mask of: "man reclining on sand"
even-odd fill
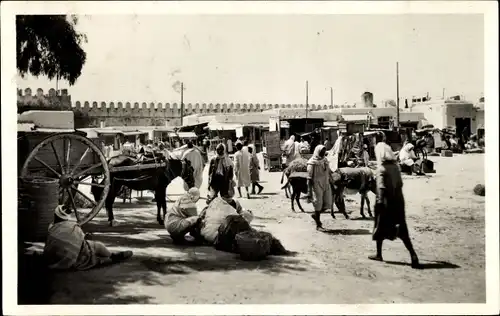
[[[121,262],[129,258],[133,255],[132,251],[115,252],[115,253],[110,252],[103,243],[96,241],[88,240],[90,235],[84,233],[80,226],[70,217],[69,211],[64,211],[62,204],[55,208],[54,221],[49,227],[48,236],[45,245],[43,253],[50,268],[60,270],[87,270],[102,265]]]

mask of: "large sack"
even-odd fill
[[[219,197],[216,197],[203,211],[200,215],[201,219],[201,224],[200,233],[203,238],[208,242],[212,244],[214,243],[218,234],[219,229],[220,225],[224,222],[225,218],[230,215],[238,215],[236,209],[230,205],[225,201]]]
[[[485,186],[481,184],[477,184],[474,188],[473,190],[475,194],[481,196],[485,196]]]
[[[289,164],[288,168],[290,172],[306,172],[307,170],[307,160],[303,158],[298,158],[294,160]]]
[[[291,254],[282,244],[281,242],[270,233],[253,229],[241,232],[239,232],[235,237],[234,251],[240,254],[241,259],[246,260],[260,260],[264,259],[269,255],[274,255],[278,256]]]
[[[270,233],[253,230],[251,231],[247,231],[237,234],[235,240],[236,238],[237,251],[240,255],[241,259],[251,261],[262,260],[271,254],[271,247],[273,242],[273,238]]]
[[[224,219],[223,223],[219,226],[218,233],[217,237],[214,243],[214,247],[218,250],[230,252],[236,252],[236,248],[235,237],[238,233],[251,230],[250,224],[245,220],[243,216],[239,215],[229,215]]]

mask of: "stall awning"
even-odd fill
[[[154,132],[173,132],[174,130],[174,128],[170,126],[165,126],[167,127],[155,127],[151,130]]]
[[[215,122],[211,122],[208,124],[208,128],[211,130],[235,130],[239,128],[242,128],[243,126],[242,124],[230,123],[223,123]]]
[[[130,136],[139,135],[148,134],[148,132],[136,131],[127,131],[129,132],[124,132],[122,133],[126,136]]]
[[[108,135],[124,134],[123,133],[123,131],[119,130],[102,130],[96,129],[95,132],[99,134]]]
[[[350,115],[345,114],[347,115],[342,115],[342,117],[343,121],[350,122],[367,121],[368,117],[368,115],[366,114],[348,114]]]
[[[325,121],[324,124],[325,127],[338,127],[339,125],[338,121]]]
[[[370,136],[374,135],[378,133],[380,133],[380,131],[365,131],[363,134],[363,136]]]
[[[169,132],[168,135],[170,137],[178,137],[182,139],[193,139],[197,138],[197,135],[193,132],[176,132],[178,133],[173,132]]]
[[[262,123],[250,123],[248,124],[244,124],[245,127],[264,128],[269,128],[268,124]]]
[[[184,125],[180,127],[179,126],[179,131],[183,131],[191,129],[193,129],[199,126],[199,127],[203,127],[207,126],[208,123],[206,122],[201,123],[188,125]]]
[[[32,123],[18,123],[17,126],[17,131],[20,132],[29,132],[38,133],[36,132],[43,133],[66,133],[75,132],[75,130],[73,129],[66,129],[60,128],[62,129],[56,128],[42,128],[36,127],[36,125]]]

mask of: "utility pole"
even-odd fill
[[[180,118],[181,122],[181,126],[183,126],[183,120],[184,110],[183,97],[183,93],[184,89],[183,82],[181,82],[181,88],[180,95],[181,99],[180,104],[181,110],[180,108],[181,114],[180,114],[181,116]]]
[[[334,105],[333,98],[333,89],[334,88],[330,87],[330,99],[331,107],[335,106]]]
[[[400,106],[399,87],[399,62],[396,63],[397,87],[397,96],[396,107],[397,111],[396,116],[396,125],[395,123],[396,128],[399,128],[400,114]]]
[[[442,97],[444,101],[445,98],[445,88],[443,88],[442,93]]]
[[[308,81],[306,81],[306,127],[307,127],[308,111]]]

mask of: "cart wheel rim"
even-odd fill
[[[80,135],[68,133],[61,133],[47,137],[34,147],[26,159],[20,173],[21,178],[28,178],[35,177],[42,171],[51,177],[59,180],[59,203],[67,206],[71,208],[77,220],[78,224],[83,225],[87,223],[95,217],[103,206],[110,188],[110,174],[106,159],[99,147],[89,139]],[[82,186],[90,186],[90,192],[95,187],[103,190],[98,200],[93,199],[80,190]],[[78,207],[77,202],[77,196],[87,201],[91,207],[87,208]],[[96,174],[102,175],[103,179],[100,183],[88,182],[89,178]],[[88,213],[82,211],[89,208]]]

